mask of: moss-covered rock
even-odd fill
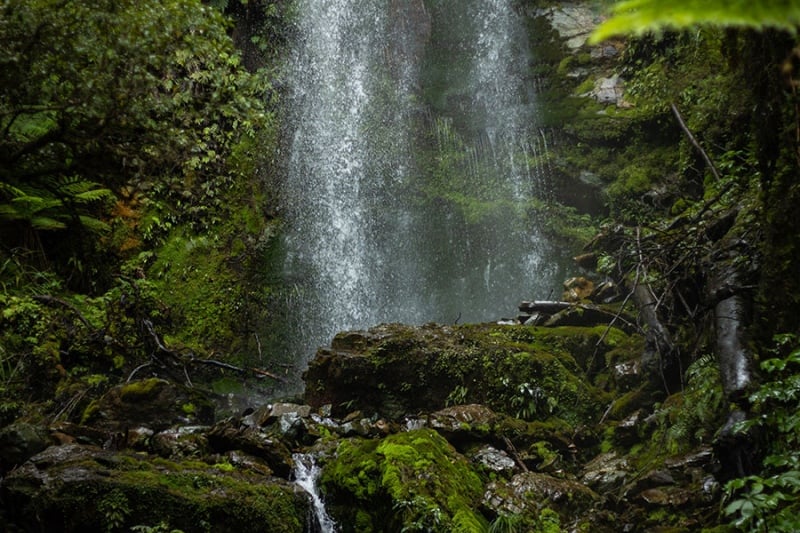
[[[231,532],[303,532],[308,500],[286,482],[198,462],[174,462],[144,457],[136,454],[101,450],[94,447],[75,445],[50,447],[7,476],[2,482],[2,503],[6,511],[3,518],[27,530],[70,531],[126,531],[137,525],[154,527],[161,525],[186,531]]]
[[[390,435],[381,441],[356,439],[346,440],[340,444],[334,456],[327,460],[321,480],[332,513],[337,519],[343,531],[374,532],[395,532],[413,530],[451,532],[481,532],[487,525],[487,520],[478,511],[484,485],[467,460],[436,432],[425,429]]]
[[[485,324],[448,327],[434,325],[418,326],[384,325],[365,331],[342,333],[335,338],[330,349],[322,349],[310,364],[306,376],[306,401],[313,406],[332,404],[334,414],[343,415],[349,410],[360,410],[392,418],[419,411],[434,411],[451,404],[481,403],[496,411],[531,420],[558,417],[573,423],[598,419],[609,400],[606,393],[593,385],[586,368],[601,365],[608,350],[626,344],[629,336],[619,330],[602,328],[542,328]]]
[[[111,389],[99,399],[91,403],[86,409],[83,415],[82,423],[112,431],[120,431],[140,425],[145,426],[157,431],[178,424],[209,424],[213,422],[214,414],[213,404],[202,392],[157,378],[150,378],[117,386]]]

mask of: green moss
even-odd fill
[[[84,410],[81,417],[81,424],[84,424],[94,416],[99,408],[99,402],[97,399],[93,399],[87,406]]]
[[[51,490],[38,492],[19,512],[24,516],[43,516],[44,522],[37,522],[39,527],[73,531],[128,530],[135,525],[166,523],[175,528],[187,531],[234,532],[238,533],[268,531],[292,533],[303,532],[307,505],[290,484],[281,484],[227,469],[215,468],[200,462],[172,462],[164,460],[147,461],[133,455],[118,454],[113,456],[72,462],[56,468],[53,474],[61,476],[63,482]],[[87,475],[88,472],[102,472],[102,475]]]
[[[649,402],[651,398],[648,386],[645,384],[638,388],[628,392],[615,399],[609,414],[612,419],[621,420]]]
[[[345,531],[351,531],[346,524],[360,523],[381,524],[381,531],[394,531],[415,527],[430,531],[482,531],[486,526],[486,519],[476,511],[483,489],[481,481],[468,462],[460,455],[437,433],[430,430],[417,430],[393,435],[380,442],[359,440],[344,441],[340,445],[335,457],[324,466],[321,484],[328,496],[331,508]]]
[[[396,325],[380,326],[380,336],[362,336],[358,350],[364,357],[348,358],[344,363],[348,368],[332,376],[327,367],[312,364],[307,375],[306,399],[312,404],[331,403],[335,410],[360,409],[366,412],[379,412],[381,416],[396,417],[418,410],[432,411],[454,403],[483,403],[495,411],[532,420],[556,417],[575,425],[597,419],[611,400],[608,393],[593,385],[587,366],[602,367],[605,351],[626,344],[628,336],[619,330],[603,328],[538,328],[483,324],[450,327],[443,331],[437,326],[418,328]]]
[[[593,90],[595,85],[595,80],[592,78],[586,78],[575,90],[575,95],[582,95],[589,92]]]
[[[128,402],[134,402],[152,397],[155,394],[167,383],[163,380],[156,378],[150,378],[144,380],[132,382],[123,386],[120,390],[119,396],[121,400]]]

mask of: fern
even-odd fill
[[[96,183],[74,176],[65,178],[54,178],[44,179],[39,187],[25,186],[15,187],[8,184],[0,184],[0,194],[8,199],[4,202],[0,202],[0,221],[23,222],[29,224],[36,231],[50,231],[66,229],[69,221],[77,219],[83,227],[94,232],[106,232],[109,226],[86,211],[91,204],[114,199],[114,194],[109,189],[101,187]]]
[[[652,31],[678,30],[700,25],[749,28],[761,30],[767,28],[775,28],[795,33],[800,25],[800,0],[705,0],[701,2],[694,0],[623,0],[616,3],[612,9],[612,16],[598,27],[592,36],[591,41],[596,43],[617,35],[628,34],[638,35]]]

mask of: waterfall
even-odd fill
[[[311,454],[293,454],[293,459],[295,464],[294,473],[295,483],[308,493],[312,500],[313,524],[311,531],[322,533],[336,533],[337,530],[335,522],[329,517],[325,508],[324,503],[317,489],[317,481],[320,474],[320,468]]]
[[[288,69],[290,95],[288,100],[287,177],[283,194],[285,207],[284,272],[292,293],[287,299],[292,360],[305,362],[338,331],[389,322],[413,323],[493,320],[514,312],[519,300],[547,293],[561,273],[553,250],[529,214],[534,197],[546,198],[545,139],[537,127],[535,91],[528,75],[530,60],[524,23],[506,0],[297,0],[296,40]]]

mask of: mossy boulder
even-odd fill
[[[607,393],[593,383],[589,369],[603,366],[605,353],[619,346],[636,346],[624,332],[613,328],[544,328],[487,324],[455,326],[428,325],[417,327],[392,324],[379,326],[366,331],[346,332],[335,337],[330,348],[320,350],[306,372],[306,400],[313,408],[331,403],[334,415],[343,416],[349,411],[359,410],[395,419],[411,413],[436,411],[450,405],[477,403],[485,405],[498,412],[530,420],[538,420],[556,417],[575,423],[597,420],[610,401]]]
[[[115,386],[99,399],[91,403],[84,412],[82,423],[111,431],[123,431],[131,427],[142,426],[158,431],[177,424],[209,424],[213,422],[214,414],[213,404],[202,392],[158,378],[151,378]]]
[[[483,483],[468,461],[437,433],[427,428],[391,435],[382,440],[349,439],[341,442],[334,455],[327,459],[320,482],[331,512],[344,532],[395,532],[411,530],[451,532],[478,532],[486,530],[487,520],[477,511],[483,491]]]
[[[126,531],[136,526],[164,526],[188,531],[243,532],[303,532],[309,503],[306,497],[287,482],[239,471],[227,465],[211,465],[197,461],[173,462],[132,453],[114,452],[84,445],[65,445],[49,447],[3,479],[1,495],[5,519],[26,530],[71,531]]]
[[[23,422],[17,422],[6,426],[0,429],[0,473],[4,473],[16,466],[21,464],[31,456],[45,449],[50,443],[49,432],[42,427]]]
[[[486,505],[500,514],[532,515],[533,519],[545,508],[557,510],[564,519],[570,519],[586,511],[598,500],[599,496],[590,489],[578,481],[563,479],[544,474],[532,472],[525,472],[515,476],[509,481],[499,481],[490,483],[484,496]]]

